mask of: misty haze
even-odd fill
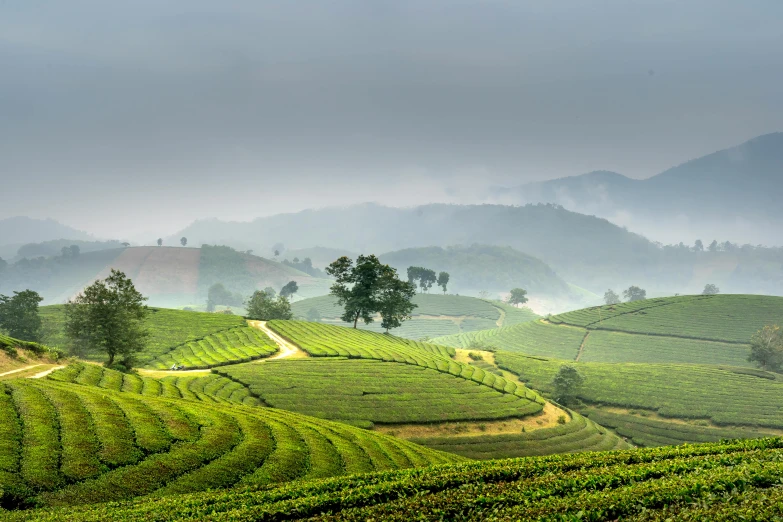
[[[12,0],[0,3],[0,419],[0,520],[739,520],[777,520],[783,517],[783,206],[783,3],[771,0],[721,3],[704,0],[402,1],[273,2],[184,0],[120,2]]]

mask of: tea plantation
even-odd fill
[[[241,485],[258,487],[303,478],[318,478],[344,474],[460,461],[461,457],[433,451],[384,435],[279,410],[161,398],[137,393],[119,392],[96,386],[46,380],[17,379],[4,382],[0,388],[0,503],[5,509],[37,505],[63,506],[128,499],[149,494],[160,496]]]
[[[412,520],[532,520],[545,521],[590,520],[755,521],[778,520],[783,514],[783,487],[779,484],[783,471],[783,438],[748,440],[683,446],[479,462],[302,482],[262,490],[244,489],[199,493],[163,498],[148,498],[113,504],[27,512],[8,516],[8,520],[62,521],[102,521],[112,517],[128,521],[159,520],[248,521],[257,520],[407,521]]]
[[[429,338],[512,325],[535,320],[539,317],[527,308],[515,308],[500,302],[454,295],[417,294],[412,301],[418,306],[412,313],[413,317],[391,332],[396,336],[412,339]],[[313,309],[322,320],[328,324],[345,325],[339,318],[343,311],[334,297],[328,295],[294,302],[292,309],[296,317],[307,318]],[[360,329],[382,332],[379,320],[369,325],[360,325]]]

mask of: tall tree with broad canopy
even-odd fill
[[[444,294],[446,294],[447,288],[448,283],[450,279],[450,275],[446,272],[445,271],[441,271],[438,276],[437,283],[437,285],[441,287],[443,291]]]
[[[779,326],[775,325],[767,325],[755,333],[751,338],[751,351],[748,357],[748,362],[756,362],[762,369],[779,372],[783,366],[783,332]]]
[[[331,294],[337,297],[339,305],[345,307],[341,320],[352,323],[355,329],[360,319],[366,324],[373,323],[373,314],[380,312],[388,329],[399,325],[410,313],[415,305],[409,302],[416,290],[412,282],[404,283],[398,279],[396,270],[387,265],[382,265],[375,255],[360,255],[357,259],[355,265],[351,259],[345,256],[339,258],[326,268],[326,273],[335,278],[336,282],[330,288]]]
[[[248,316],[250,319],[266,321],[276,319],[285,320],[289,320],[293,318],[289,300],[285,296],[280,295],[275,298],[264,291],[257,290],[245,304]]]
[[[163,239],[162,238],[158,238],[157,241],[157,246],[161,247],[163,243]]]
[[[22,340],[36,342],[40,342],[42,334],[42,323],[39,313],[39,303],[44,299],[36,292],[28,289],[21,292],[14,292],[13,296],[0,295],[0,328],[6,330],[11,337]]]
[[[554,388],[555,400],[565,405],[572,403],[584,382],[584,379],[575,366],[569,365],[561,366],[552,383]]]
[[[604,295],[604,300],[606,305],[613,305],[621,303],[620,296],[611,289],[608,289]]]
[[[188,241],[186,237],[184,237],[184,236],[180,238],[180,242],[183,247],[185,247],[186,246]]]
[[[385,265],[379,281],[379,289],[377,298],[378,304],[378,311],[382,318],[381,326],[388,333],[390,329],[400,327],[403,321],[411,318],[411,312],[417,307],[411,301],[416,294],[416,287],[410,283],[399,279],[395,269]]]
[[[631,286],[623,292],[623,297],[629,302],[637,301],[646,299],[646,290],[643,289],[637,286]]]
[[[287,298],[294,294],[298,291],[298,284],[292,280],[282,287],[280,291],[280,295]]]
[[[508,303],[517,307],[527,302],[528,300],[527,295],[527,291],[523,289],[519,288],[513,288],[510,292]]]
[[[95,282],[66,304],[65,309],[66,322],[65,332],[72,342],[84,345],[89,349],[105,352],[109,356],[105,366],[127,371],[134,364],[134,355],[144,349],[149,333],[144,326],[150,311],[145,304],[147,298],[135,289],[132,281],[123,272],[113,269],[108,278]],[[121,358],[118,366],[114,366],[117,357]]]

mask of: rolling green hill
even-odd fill
[[[461,347],[474,343],[507,351],[588,362],[633,362],[719,364],[752,367],[748,360],[750,336],[765,325],[779,323],[783,315],[783,297],[744,295],[718,295],[713,296],[687,296],[651,299],[615,305],[589,308],[557,315],[534,322],[483,332],[473,332],[462,335],[437,338],[433,341],[443,345]]]
[[[736,441],[671,448],[638,449],[627,451],[556,456],[449,465],[421,470],[404,470],[297,483],[258,491],[244,489],[190,494],[166,498],[141,499],[115,504],[35,511],[11,515],[8,520],[60,521],[103,521],[110,517],[130,521],[155,520],[270,520],[394,521],[423,520],[533,520],[546,521],[583,520],[663,520],[696,521],[775,520],[780,517],[783,491],[778,482],[783,470],[780,457],[783,440],[777,437],[750,441]]]
[[[115,386],[98,386],[82,368],[72,383],[65,379],[16,379],[3,382],[0,388],[0,499],[2,507],[61,506],[129,499],[145,495],[162,496],[236,486],[259,487],[301,478],[319,478],[351,473],[461,461],[459,457],[429,450],[388,436],[279,410],[241,406],[226,402],[197,402],[183,398],[164,398],[159,392],[163,387],[146,386],[131,392],[114,391]],[[105,372],[99,377],[106,381],[117,378],[117,372]]]
[[[415,295],[413,301],[418,307],[412,312],[412,319],[404,322],[402,326],[391,332],[397,336],[412,339],[419,339],[492,328],[499,326],[518,324],[536,319],[538,316],[527,308],[516,308],[497,301],[492,301],[457,295],[443,295],[434,293],[420,294]],[[343,312],[335,297],[327,295],[294,302],[291,308],[296,317],[310,318],[314,310],[324,323],[346,325],[339,318]],[[383,331],[380,327],[380,319],[369,325],[359,325],[362,329],[379,332]]]

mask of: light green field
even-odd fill
[[[416,520],[522,520],[553,521],[576,520],[695,521],[776,520],[780,518],[783,493],[778,481],[783,472],[782,452],[783,442],[780,438],[672,447],[501,460],[434,467],[421,470],[404,470],[297,483],[260,490],[234,489],[161,498],[149,498],[117,504],[79,507],[10,515],[9,520],[59,521],[150,520],[316,520],[347,521],[372,520],[398,522]]]
[[[417,307],[412,314],[413,318],[391,332],[397,336],[412,339],[430,338],[498,327],[526,322],[535,320],[538,316],[526,308],[516,308],[497,301],[492,301],[463,296],[430,293],[416,295],[413,300]],[[312,309],[316,310],[325,323],[347,325],[338,319],[344,312],[333,296],[326,295],[298,301],[291,306],[296,318],[306,318]],[[381,333],[380,319],[369,325],[359,324],[360,328]]]
[[[146,495],[161,496],[237,486],[260,487],[301,478],[319,478],[344,474],[460,461],[460,457],[436,452],[390,437],[281,410],[156,397],[153,393],[116,391],[86,382],[95,377],[79,373],[73,383],[50,380],[14,379],[0,385],[0,495],[4,508],[32,505],[61,506],[128,499]],[[105,373],[102,380],[116,377]]]
[[[651,299],[616,305],[590,308],[553,316],[530,323],[432,339],[436,343],[454,347],[483,346],[495,349],[569,360],[592,362],[617,362],[686,363],[754,367],[748,360],[750,336],[765,325],[779,323],[783,317],[783,298],[770,296],[718,295],[714,296],[688,296]]]

